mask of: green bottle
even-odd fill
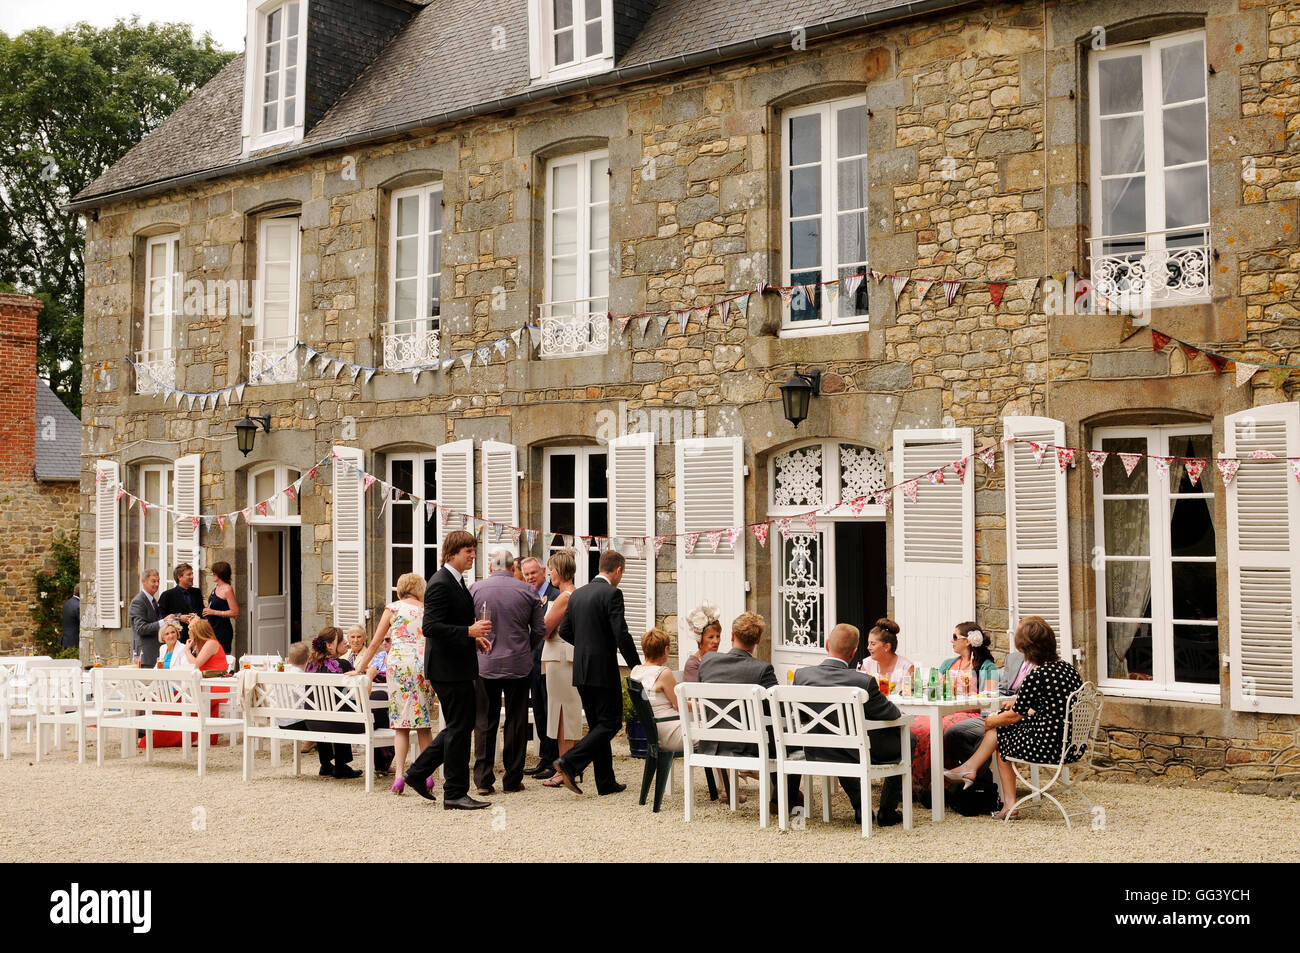
[[[942,698],[942,694],[939,684],[939,672],[937,668],[933,668],[930,672],[929,684],[927,694],[927,700],[938,700]]]

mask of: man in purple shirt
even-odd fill
[[[478,708],[474,739],[474,781],[480,795],[492,794],[495,777],[494,767],[497,729],[503,696],[506,710],[503,746],[503,791],[510,792],[523,790],[522,780],[529,734],[528,715],[529,690],[534,648],[545,638],[544,616],[536,589],[514,576],[511,567],[514,556],[502,547],[490,555],[491,575],[470,587],[477,618],[482,618],[485,607],[493,624],[490,652],[478,655],[479,679],[476,684]]]

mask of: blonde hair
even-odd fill
[[[286,654],[285,662],[301,667],[305,665],[309,656],[309,650],[308,646],[305,642],[299,641],[291,644]]]
[[[424,598],[426,582],[418,573],[403,573],[398,579],[396,585],[396,594],[398,599],[402,599],[411,594],[420,600]]]
[[[169,630],[174,631],[179,638],[180,627],[174,623],[168,623],[161,626],[159,630],[159,640],[160,644],[165,643],[164,635]]]
[[[197,647],[201,647],[209,640],[215,638],[215,634],[209,622],[204,619],[199,619],[189,624],[188,628],[190,640],[194,642]]]
[[[752,612],[744,612],[736,617],[732,625],[732,639],[749,649],[758,644],[766,627],[765,619],[760,615]]]
[[[569,549],[560,549],[549,558],[547,565],[556,572],[561,581],[568,582],[574,579],[576,572],[576,560],[574,552]]]
[[[663,631],[656,628],[646,632],[641,641],[641,646],[647,660],[664,657],[668,651],[671,641],[669,636]]]

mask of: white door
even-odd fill
[[[277,654],[283,657],[288,651],[290,629],[288,563],[288,533],[286,529],[256,527],[251,530],[250,549],[250,568],[252,617],[250,654],[264,655]]]

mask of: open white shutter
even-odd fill
[[[365,623],[365,502],[363,478],[360,473],[364,465],[364,453],[358,448],[336,446],[332,448],[337,458],[351,466],[337,464],[332,468],[333,490],[331,507],[333,539],[334,625],[340,627]]]
[[[121,627],[120,544],[120,518],[116,492],[120,477],[119,465],[114,461],[99,459],[96,463],[95,564],[94,570],[96,621],[98,628],[117,629]]]
[[[483,494],[482,513],[483,518],[500,524],[494,535],[490,530],[484,538],[490,550],[505,545],[515,556],[519,555],[519,546],[513,542],[509,527],[519,525],[518,506],[518,456],[515,445],[486,440],[481,447],[481,463]]]
[[[723,629],[721,651],[729,650],[732,620],[745,610],[745,598],[743,441],[741,437],[688,438],[676,442],[676,569],[679,660],[683,660],[697,649],[696,637],[685,621],[687,615],[706,599],[718,606]],[[692,556],[686,554],[686,541],[680,533],[701,533]],[[706,532],[723,530],[716,553],[711,548]],[[727,539],[726,529],[740,527],[734,546]]]
[[[1072,650],[1066,498],[1066,478],[1058,466],[1054,448],[1046,451],[1039,466],[1029,444],[1019,441],[1005,445],[1006,525],[1009,641],[1022,617],[1039,616],[1046,620],[1056,633],[1062,659],[1071,660]],[[1050,418],[1029,416],[1004,417],[1004,434],[1056,447],[1065,446],[1064,423]]]
[[[1300,485],[1291,473],[1287,457],[1300,457],[1300,404],[1293,402],[1258,407],[1225,417],[1226,455],[1243,460],[1234,481],[1226,488],[1227,510],[1230,621],[1231,709],[1275,713],[1300,713],[1297,674],[1300,670]],[[1251,454],[1259,449],[1274,453],[1278,459],[1252,459]]]
[[[474,443],[471,438],[440,445],[436,450],[437,466],[437,486],[440,515],[438,520],[439,534],[439,551],[443,540],[448,531],[461,528],[460,514],[470,517],[474,516],[474,498],[473,461]],[[474,580],[473,568],[465,574],[466,585]],[[446,514],[453,510],[458,516],[450,523],[446,522]],[[466,526],[472,533],[475,529],[472,520],[467,519]]]
[[[620,587],[624,595],[626,621],[635,640],[655,626],[655,558],[653,540],[655,533],[655,501],[654,434],[637,433],[611,439],[608,444],[610,535],[618,537],[645,537],[645,544],[638,556],[632,556],[625,545],[622,551],[627,564]]]
[[[201,455],[193,454],[178,458],[174,463],[174,509],[180,518],[173,517],[173,559],[172,568],[186,562],[194,568],[196,581],[201,580],[200,565],[199,528],[191,518],[200,512]]]
[[[973,431],[969,428],[925,430],[895,430],[893,437],[893,462],[896,482],[918,479],[917,501],[910,504],[901,489],[895,491],[894,540],[894,617],[901,629],[900,652],[919,664],[932,667],[951,655],[951,634],[956,623],[975,619],[974,531],[974,468],[969,465],[964,483],[950,467],[942,484],[932,484],[923,474],[973,454]]]

